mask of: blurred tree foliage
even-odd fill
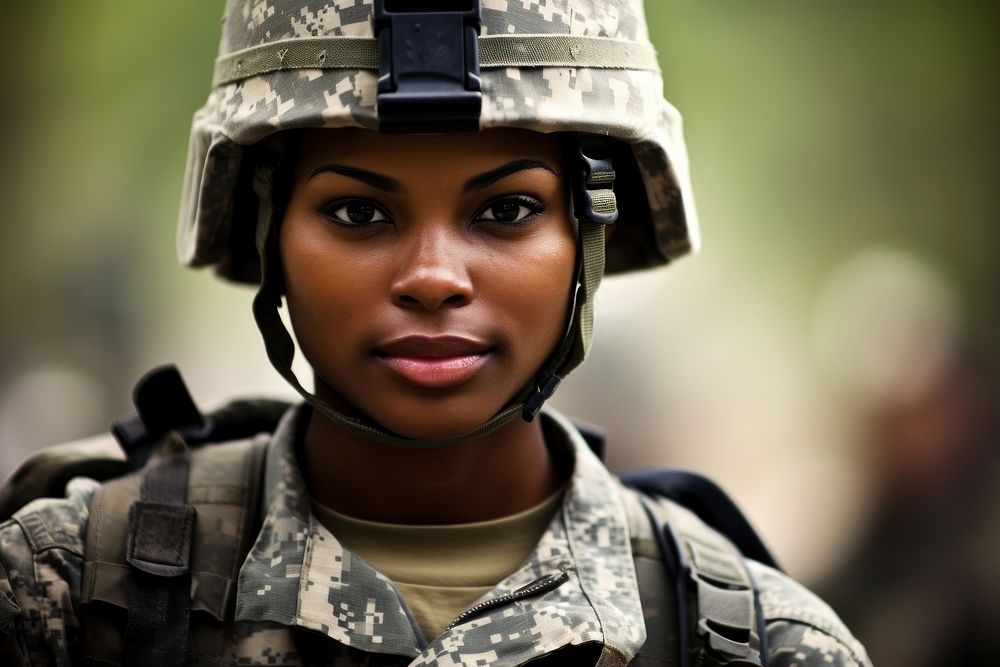
[[[216,2],[132,3],[119,0],[95,0],[84,3],[18,3],[5,11],[7,63],[4,68],[2,196],[5,206],[5,243],[0,244],[0,271],[8,288],[0,291],[0,308],[4,314],[0,340],[6,353],[0,365],[0,377],[40,361],[68,363],[87,370],[106,384],[120,389],[132,381],[141,319],[167,317],[156,307],[175,272],[172,260],[173,232],[191,114],[203,101],[209,85],[222,4]]]
[[[871,243],[898,245],[938,262],[960,290],[974,334],[991,349],[1000,321],[1000,194],[1000,82],[995,34],[1000,13],[995,3],[975,1],[949,4],[924,0],[878,2],[798,3],[770,0],[752,3],[718,0],[710,2],[647,2],[651,31],[665,71],[667,94],[684,112],[707,248],[724,244],[746,263],[745,274],[773,283],[769,287],[805,306],[814,296],[819,282],[835,263],[855,249]]]

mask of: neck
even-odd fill
[[[517,419],[485,436],[435,449],[410,449],[387,444],[341,428],[314,409],[308,424],[302,461],[303,473],[316,500],[335,511],[366,520],[407,524],[451,524],[490,520],[522,511],[542,502],[560,487],[561,479],[546,448],[539,419],[529,423]]]

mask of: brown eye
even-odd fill
[[[344,207],[348,217],[353,223],[362,224],[370,222],[374,219],[376,212],[375,208],[371,204],[364,202],[354,202]]]
[[[375,223],[384,222],[388,220],[387,216],[372,202],[368,200],[350,200],[346,201],[340,200],[324,207],[321,212],[336,223],[348,226],[363,226]]]
[[[517,220],[522,208],[518,203],[511,200],[502,200],[504,201],[491,205],[490,210],[494,219],[501,222],[511,222]]]
[[[505,224],[520,224],[526,222],[539,213],[545,210],[545,205],[531,197],[523,196],[516,196],[497,200],[488,205],[476,218],[481,222],[495,222]]]

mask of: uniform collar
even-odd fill
[[[236,619],[240,621],[268,621],[315,631],[344,644],[363,651],[414,657],[412,665],[461,664],[483,660],[483,664],[518,665],[571,644],[595,642],[603,646],[602,664],[627,664],[645,640],[645,630],[636,582],[625,513],[615,480],[592,453],[576,429],[557,412],[547,409],[541,417],[556,427],[548,432],[559,434],[552,446],[563,447],[573,466],[563,503],[543,537],[520,569],[498,584],[480,602],[507,595],[539,579],[564,571],[568,576],[563,584],[542,594],[491,607],[448,630],[427,645],[394,584],[340,544],[311,513],[308,493],[297,465],[295,451],[296,433],[305,426],[308,408],[298,405],[284,416],[269,445],[265,467],[265,513],[262,528],[240,572],[237,594]]]

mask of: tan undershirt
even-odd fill
[[[405,599],[424,635],[429,640],[439,635],[452,620],[506,577],[516,571],[536,546],[556,512],[563,495],[562,488],[542,502],[520,513],[488,521],[448,525],[402,525],[361,520],[333,511],[312,499],[313,513],[326,526],[342,545],[362,558],[394,582]]]

